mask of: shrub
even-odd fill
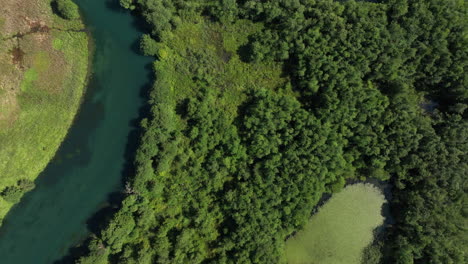
[[[136,9],[135,8],[135,6],[133,4],[133,0],[121,0],[119,1],[121,6],[124,8],[132,10]]]
[[[80,17],[79,10],[78,6],[71,0],[57,0],[55,1],[56,9],[60,16],[64,18],[69,20],[74,19],[76,19]]]
[[[30,191],[35,188],[35,185],[33,181],[26,179],[20,179],[18,182],[18,186],[22,192],[26,192]]]
[[[23,194],[22,190],[19,187],[15,186],[8,186],[2,191],[1,196],[5,201],[12,203],[17,203],[20,201],[21,197]]]
[[[4,189],[0,194],[1,197],[6,201],[12,203],[18,203],[25,192],[27,192],[33,189],[34,189],[35,185],[31,180],[25,179],[20,179],[17,184],[17,186],[9,186]]]
[[[380,244],[371,244],[365,248],[363,253],[362,260],[361,262],[365,264],[377,264],[381,263],[382,255],[382,251],[381,253],[382,247],[382,245]]]
[[[144,34],[141,39],[140,42],[140,48],[144,55],[147,56],[154,56],[157,54],[158,50],[158,46],[156,41],[147,34]]]

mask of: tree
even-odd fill
[[[158,44],[150,35],[146,34],[145,34],[141,37],[140,44],[140,48],[141,50],[145,56],[154,56],[158,54]]]
[[[150,93],[150,115],[142,123],[143,135],[136,155],[135,174],[129,181],[127,196],[118,211],[97,236],[105,247],[106,260],[116,263],[280,263],[285,238],[305,224],[323,193],[339,191],[349,179],[374,179],[391,181],[395,224],[387,230],[382,252],[378,246],[370,246],[364,256],[366,261],[376,263],[384,257],[391,263],[466,263],[466,210],[462,203],[467,200],[464,184],[467,169],[468,137],[466,115],[468,57],[466,7],[461,1],[415,0],[364,1],[234,0],[211,1],[201,0],[121,0],[124,8],[134,4],[149,24],[150,34],[142,36],[140,47],[144,54],[158,57],[154,65],[156,81]],[[252,70],[276,64],[291,85],[266,88],[254,81],[246,87],[233,87],[225,83],[244,79],[242,71],[227,80],[219,76],[229,75],[229,62],[218,60],[233,42],[239,42],[243,62]],[[232,22],[244,21],[262,26],[250,36],[233,41]],[[420,105],[425,99],[439,103],[432,112],[424,111]],[[204,29],[200,36],[186,30],[200,27]],[[90,251],[97,253],[96,245],[89,244]]]
[[[56,8],[59,13],[59,15],[66,19],[70,20],[77,19],[80,17],[79,9],[77,5],[71,0],[55,0],[55,2]]]
[[[135,8],[134,1],[132,0],[120,0],[120,5],[125,8],[127,9],[134,10]]]
[[[1,193],[1,197],[6,201],[14,204],[19,202],[23,194],[23,192],[19,187],[15,186],[7,186]]]

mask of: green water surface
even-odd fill
[[[95,56],[93,60],[93,74],[81,108],[73,125],[55,158],[36,181],[36,189],[24,196],[20,203],[13,208],[7,216],[0,230],[0,264],[38,264],[53,263],[67,254],[69,248],[79,242],[88,235],[87,221],[109,199],[109,194],[117,192],[122,188],[122,177],[135,144],[135,128],[144,99],[142,95],[146,84],[150,83],[150,73],[147,67],[152,59],[138,55],[135,48],[141,34],[137,27],[137,23],[131,15],[118,7],[118,0],[76,0],[82,11],[86,23],[94,39],[95,47]]]

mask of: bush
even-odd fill
[[[23,193],[26,192],[30,191],[35,188],[35,185],[33,181],[26,179],[20,179],[18,182],[18,186]]]
[[[140,48],[142,52],[145,56],[155,56],[158,52],[158,43],[152,38],[148,34],[144,34],[141,39],[140,42]]]
[[[22,190],[19,187],[15,186],[11,186],[7,187],[2,191],[1,196],[5,201],[12,203],[18,203],[20,200],[23,194]]]
[[[64,18],[69,20],[74,19],[76,19],[80,17],[79,10],[78,6],[71,0],[57,0],[55,1],[56,9],[60,16]]]
[[[120,5],[124,8],[132,10],[136,9],[135,8],[135,6],[133,4],[133,0],[120,0]]]
[[[363,253],[362,259],[362,263],[365,264],[377,264],[381,263],[382,255],[382,251],[381,253],[382,247],[383,246],[379,243],[377,244],[372,244],[367,247],[366,248]]]
[[[27,192],[33,189],[34,189],[35,185],[31,180],[25,179],[20,179],[17,184],[17,186],[9,186],[4,189],[0,194],[1,197],[6,201],[12,203],[18,203],[25,192]]]

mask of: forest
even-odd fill
[[[155,58],[153,65],[155,82],[148,96],[150,114],[140,122],[144,132],[134,161],[135,171],[125,179],[125,197],[81,248],[74,261],[78,263],[284,263],[285,240],[305,225],[323,194],[338,192],[350,181],[380,180],[392,184],[391,210],[395,223],[385,227],[384,235],[364,256],[363,263],[423,264],[428,263],[465,263],[468,259],[468,181],[468,111],[468,7],[465,1],[416,0],[348,1],[314,0],[120,0],[120,5],[145,20],[148,30],[139,43],[142,53]]]

